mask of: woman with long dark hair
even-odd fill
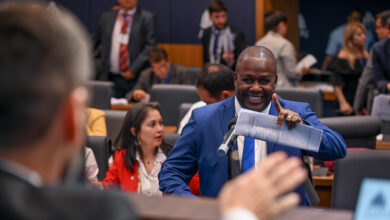
[[[158,176],[162,164],[165,160],[168,153],[171,147],[163,142],[163,126],[160,108],[157,103],[137,103],[129,110],[124,120],[119,134],[114,142],[114,146],[117,150],[114,156],[114,162],[106,173],[106,177],[101,183],[107,188],[114,186],[120,186],[122,191],[131,192],[136,192],[148,195],[162,195],[161,191],[159,191]]]

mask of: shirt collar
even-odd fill
[[[155,164],[162,163],[166,160],[166,156],[165,155],[162,151],[160,147],[158,147],[156,155]],[[137,149],[136,154],[136,160],[139,162],[137,163],[142,163],[142,160],[141,160],[139,151]]]
[[[126,12],[122,9],[119,10],[119,12],[122,16],[123,13],[126,13],[131,16],[135,14],[136,10],[136,7],[134,7],[134,8]]]
[[[239,113],[242,108],[239,103],[236,95],[235,98],[235,102],[234,100],[235,110],[235,114],[237,117]],[[261,112],[261,113],[266,114],[268,115],[270,110],[271,105],[271,101],[266,108],[262,111]]]
[[[15,162],[14,161],[3,158],[1,158],[0,161],[0,169],[24,180],[32,185],[36,187],[41,187],[42,185],[42,181],[41,177],[38,172],[35,171]]]

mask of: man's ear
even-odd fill
[[[234,93],[234,91],[224,90],[222,91],[221,91],[220,95],[220,99],[221,101],[231,97]]]
[[[86,117],[86,108],[88,97],[88,92],[86,88],[80,87],[73,90],[68,97],[64,104],[65,136],[68,142],[77,147],[81,146],[82,142],[84,141]]]

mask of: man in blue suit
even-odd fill
[[[262,161],[270,154],[276,151],[284,151],[290,156],[295,156],[300,158],[304,155],[310,155],[323,160],[333,160],[344,157],[346,153],[346,144],[340,135],[320,123],[308,104],[278,99],[274,93],[278,78],[276,71],[276,60],[271,51],[264,47],[253,46],[245,49],[238,58],[235,75],[235,96],[224,101],[194,110],[189,122],[184,128],[181,136],[172,150],[163,166],[159,175],[160,190],[165,193],[187,196],[193,196],[187,186],[193,175],[198,171],[200,179],[200,190],[202,196],[216,197],[222,187],[229,179],[233,178],[247,168],[247,161],[253,161],[257,164]],[[278,125],[285,121],[291,130],[299,123],[304,123],[310,126],[323,130],[321,145],[318,153],[305,151],[258,140],[252,141],[247,138],[239,136],[228,156],[221,157],[217,155],[217,150],[228,130],[229,123],[237,114],[243,108],[278,116]],[[302,184],[296,191],[301,196],[301,205],[311,205],[306,192]],[[246,152],[251,144],[254,150],[252,158],[248,158]]]

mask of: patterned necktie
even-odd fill
[[[214,57],[217,58],[218,52],[218,45],[220,34],[221,33],[219,30],[218,32],[214,32],[214,42],[213,49]]]
[[[129,70],[129,56],[128,45],[122,42],[120,43],[119,54],[119,69],[121,72],[125,72]],[[121,29],[121,34],[125,36],[128,30],[128,26],[131,20],[131,16],[126,13],[123,13],[122,16],[123,23]]]
[[[255,158],[254,152],[255,142],[253,138],[245,137],[244,142],[243,154],[242,159],[242,173],[246,172],[254,166],[254,156]]]

